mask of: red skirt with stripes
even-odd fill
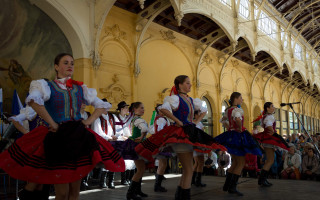
[[[272,135],[269,134],[264,132],[259,132],[261,133],[255,134],[252,136],[260,143],[264,144],[268,144],[276,146],[286,150],[289,150],[289,147],[286,141],[281,136],[276,133],[275,133]]]
[[[47,160],[46,155],[44,141],[47,135],[56,133],[49,132],[47,127],[41,126],[26,134],[9,147],[7,150],[0,154],[0,167],[12,177],[16,179],[43,184],[58,184],[71,183],[79,180],[86,176],[97,164],[103,164],[106,169],[115,172],[121,172],[125,171],[125,165],[124,161],[118,153],[114,149],[111,144],[90,129],[82,130],[88,135],[95,139],[96,148],[92,149],[88,152],[84,154],[77,154],[76,159],[72,159],[59,161],[55,160],[53,161]],[[57,150],[61,144],[56,143]],[[80,143],[77,141],[72,143],[75,144]],[[81,141],[85,144],[86,141]]]
[[[218,149],[226,151],[225,147],[215,142],[214,138],[211,137],[201,130],[191,125],[186,127],[178,127],[173,125],[165,128],[145,140],[138,145],[135,149],[138,154],[149,161],[153,161],[154,159],[160,152],[171,144],[180,143],[189,144],[193,146],[194,150],[204,153],[208,153],[214,149]]]

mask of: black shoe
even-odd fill
[[[196,181],[194,180],[196,180],[197,172],[193,172],[192,180],[191,185],[195,185]]]
[[[230,186],[230,182],[233,174],[229,173],[227,173],[226,178],[226,179],[225,183],[223,187],[223,191],[228,191],[228,190]]]
[[[107,188],[106,179],[107,181],[107,172],[106,171],[102,171],[101,174],[99,184],[100,188]]]
[[[108,188],[113,189],[115,189],[114,181],[114,177],[115,173],[113,172],[109,172],[107,173],[108,181]]]
[[[23,189],[19,192],[18,197],[19,195],[19,200],[33,200],[37,199],[37,195],[36,192],[30,191]]]
[[[139,186],[140,183],[138,182],[132,181],[130,186],[126,195],[127,200],[142,200],[141,198],[137,196],[137,190]]]
[[[121,185],[129,185],[129,184],[126,179],[126,175],[127,171],[123,172],[121,172]]]
[[[183,189],[179,186],[178,185],[175,195],[175,200],[181,200],[181,191]]]
[[[206,187],[206,184],[203,184],[202,181],[202,173],[201,172],[197,172],[197,174],[195,184],[196,187]]]
[[[260,176],[258,180],[258,185],[265,187],[269,187],[272,185],[268,182],[267,181],[268,171],[267,171],[263,169],[262,168]]]
[[[190,200],[191,199],[190,194],[190,189],[181,189],[181,200]]]
[[[139,184],[137,188],[137,193],[135,193],[141,197],[148,197],[148,195],[142,192],[141,186],[142,182],[142,180],[141,178]]]
[[[237,190],[237,183],[240,176],[241,175],[232,174],[232,177],[230,182],[230,186],[228,190],[229,193],[232,194],[237,194],[239,196],[243,196],[243,194]]]
[[[161,186],[163,179],[164,181],[164,177],[163,175],[155,174],[156,178],[154,187],[154,191],[157,192],[167,192],[167,189]]]

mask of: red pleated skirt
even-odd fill
[[[284,140],[283,140],[278,137],[269,134],[264,132],[259,132],[261,133],[255,134],[252,136],[260,143],[264,144],[268,144],[276,146],[286,150],[290,150],[289,149]]]
[[[98,144],[98,148],[91,151],[89,155],[82,156],[76,160],[60,162],[61,163],[48,163],[45,158],[44,145],[44,140],[48,132],[48,127],[41,126],[26,134],[9,147],[7,150],[0,154],[0,167],[12,177],[16,179],[42,184],[58,184],[71,183],[79,180],[86,176],[97,164],[102,163],[106,169],[115,172],[121,172],[125,171],[125,165],[124,161],[118,153],[114,149],[111,144],[90,129],[86,129],[94,135]]]
[[[189,135],[185,133],[183,128],[172,125],[167,127],[155,134],[148,138],[144,141],[139,144],[135,149],[137,153],[138,154],[144,158],[152,162],[155,156],[160,153],[162,149],[164,149],[169,146],[168,145],[172,144],[179,143],[189,144],[193,146],[196,151],[204,153],[208,153],[214,149],[218,149],[226,151],[225,147],[215,142],[213,138],[212,139],[212,140],[201,143],[197,141],[191,142],[189,139]]]

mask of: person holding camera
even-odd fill
[[[218,160],[218,176],[226,176],[226,172],[229,167],[230,169],[231,163],[231,159],[230,154],[229,154],[225,151],[221,151],[218,153],[221,153]]]

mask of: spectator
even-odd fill
[[[284,169],[281,174],[281,177],[284,179],[300,179],[300,171],[299,169],[301,165],[301,157],[296,151],[294,144],[291,143],[289,144],[290,148],[289,152],[285,155],[284,163],[283,168],[284,166]]]
[[[294,132],[291,136],[291,140],[293,140],[290,142],[296,145],[298,142],[297,134],[295,133]]]
[[[299,142],[296,146],[297,146],[296,150],[297,148],[297,153],[302,156],[304,151],[304,149]]]
[[[309,147],[307,156],[304,157],[302,163],[302,172],[301,179],[305,180],[309,179],[313,180],[316,176],[316,173],[318,169],[319,165],[319,160],[315,154],[315,150],[312,148],[310,148]]]
[[[288,135],[286,141],[288,143],[292,143],[292,136]]]
[[[205,163],[203,173],[204,171],[204,175],[215,175],[215,173],[218,167],[218,161],[217,154],[213,151],[212,151],[207,154],[205,154]]]
[[[301,134],[299,137],[299,141],[298,141],[301,145],[302,146],[306,145],[305,144],[305,136]]]
[[[218,161],[218,176],[225,176],[226,174],[227,169],[230,168],[231,164],[231,159],[230,154],[229,154],[225,151],[219,151],[220,155]]]
[[[242,175],[243,177],[247,177],[247,175],[252,178],[257,177],[256,173],[258,169],[257,158],[257,156],[252,154],[246,154],[245,159],[245,165],[243,169]]]

